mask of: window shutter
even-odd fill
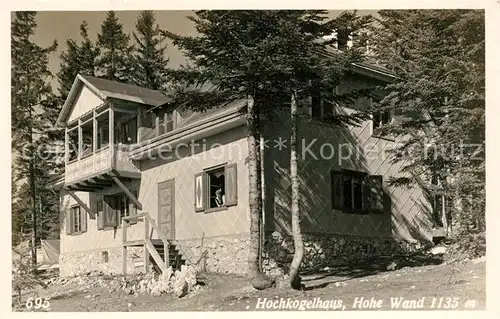
[[[383,213],[384,211],[384,198],[383,181],[383,177],[380,175],[372,175],[374,176],[370,176],[371,183],[371,192],[370,196],[371,208],[371,212],[376,213]]]
[[[73,216],[72,209],[68,209],[70,210],[66,213],[66,226],[65,224],[66,230],[66,235],[71,235],[72,231],[72,226]]]
[[[129,215],[132,216],[137,215],[137,208],[133,202],[130,199],[128,200],[129,204]],[[137,219],[133,218],[135,219],[131,219],[129,222],[131,225],[136,224],[137,224]],[[133,191],[134,196],[137,198],[137,191]]]
[[[90,217],[90,219],[96,219],[97,213],[97,202],[99,198],[98,194],[94,193],[89,193],[89,207],[91,212],[94,213],[94,218]]]
[[[101,195],[101,197],[98,200],[99,205],[98,206],[96,202],[96,208],[97,214],[96,212],[97,224],[97,228],[98,230],[102,230],[104,227],[103,218],[104,220],[104,202]]]
[[[237,199],[237,165],[235,164],[230,164],[226,166],[225,171],[225,194],[226,206],[230,206],[237,205],[238,200]]]
[[[332,208],[335,209],[342,209],[343,207],[343,180],[342,176],[339,172],[332,170],[331,173],[331,196]]]
[[[202,172],[195,175],[194,182],[195,187],[194,188],[194,200],[195,212],[199,212],[204,210],[205,196],[205,191],[204,172]]]
[[[87,231],[87,212],[80,207],[78,207],[78,209],[80,213],[80,217],[81,231],[82,233]]]
[[[367,214],[371,212],[372,204],[371,206],[372,190],[372,182],[370,178],[365,178],[363,181],[363,208],[362,213]]]
[[[117,212],[114,197],[110,196],[104,196],[104,200],[103,201],[104,205],[103,212],[103,227],[116,227],[117,225]]]

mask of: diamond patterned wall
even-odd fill
[[[141,164],[142,175],[140,189],[140,199],[143,204],[143,208],[156,218],[158,202],[157,184],[166,180],[175,179],[175,240],[184,240],[249,233],[248,184],[248,168],[245,162],[248,152],[245,127],[240,127],[198,142],[199,146],[194,148],[194,155],[191,148],[180,149],[177,155],[169,159],[164,156],[165,160],[152,160],[146,161]],[[207,213],[203,212],[196,212],[194,207],[195,199],[194,185],[195,181],[195,175],[207,168],[227,163],[236,163],[238,172],[238,205],[229,207],[225,210]]]
[[[399,187],[389,187],[387,183],[389,176],[398,176],[401,163],[391,164],[387,150],[394,146],[396,142],[371,136],[371,121],[365,121],[361,126],[345,129],[337,128],[313,121],[302,120],[299,126],[299,171],[301,199],[300,203],[302,218],[301,222],[302,230],[309,233],[327,233],[345,235],[386,237],[395,237],[412,241],[416,239],[430,239],[430,226],[428,214],[428,205],[425,201],[421,190],[417,188],[404,189]],[[366,172],[373,175],[384,175],[384,190],[390,197],[390,206],[391,214],[348,214],[331,208],[330,169],[343,168]],[[288,148],[280,149],[274,146],[266,149],[265,159],[266,175],[266,197],[265,212],[266,230],[271,231],[276,230],[291,234],[289,209],[291,192],[289,176],[289,142],[287,142]],[[280,139],[289,141],[290,134],[289,123],[285,121],[268,126],[273,128],[266,133],[269,140]],[[280,119],[286,119],[288,115],[282,115]],[[350,148],[353,155],[348,156]]]

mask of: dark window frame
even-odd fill
[[[207,196],[206,211],[220,210],[226,208],[225,198],[226,192],[225,177],[226,179],[226,169],[225,165],[223,166],[215,167],[204,171],[207,176],[207,188],[206,192]],[[220,187],[222,190],[222,194],[224,201],[221,206],[217,206],[215,202],[215,193]],[[221,180],[222,185],[212,185],[213,179],[217,178]],[[212,176],[217,173],[223,173],[218,177]]]
[[[81,213],[82,215],[82,210],[80,205],[74,205],[70,207],[70,217],[72,221],[71,225],[71,229],[70,231],[71,235],[76,235],[81,234],[83,233],[82,228],[81,220],[82,218]],[[78,212],[78,213],[75,212],[79,211]]]
[[[128,216],[132,215],[137,214],[137,208],[124,192],[119,192],[112,194],[108,195],[104,195],[97,199],[96,204],[96,210],[99,218],[101,218],[103,224],[101,229],[97,230],[106,230],[115,229],[121,228],[123,223],[122,218]],[[104,216],[100,217],[99,214],[106,215],[107,213],[106,209],[112,209],[116,219],[116,225],[108,225],[106,220],[104,220]],[[108,199],[110,206],[106,207],[104,197]],[[132,193],[137,197],[138,190],[133,190]],[[131,225],[136,224],[136,221],[129,222]]]
[[[175,110],[170,110],[168,111],[162,110],[158,111],[157,112],[155,122],[155,128],[158,136],[171,132],[176,128],[175,121]]]
[[[368,173],[345,169],[334,169],[330,172],[331,174],[330,187],[332,195],[331,196],[331,208],[347,214],[358,214],[362,215],[383,213],[384,209],[381,211],[374,208],[372,189],[372,178],[378,175],[369,175]],[[338,199],[336,192],[340,190],[342,195]],[[335,187],[341,187],[339,189],[335,189]],[[340,186],[336,185],[340,182]],[[358,185],[358,189],[354,188]],[[382,193],[380,196],[384,196]],[[341,203],[338,202],[340,199]]]
[[[324,90],[318,89],[314,89],[311,99],[311,109],[310,116],[312,120],[320,122],[326,124],[331,124],[331,119],[337,114],[336,108],[337,104],[333,101],[326,99],[323,95]],[[337,94],[337,88],[331,90],[336,92]]]
[[[202,172],[195,174],[195,178],[201,176],[202,180],[202,194],[203,192],[202,201],[203,208],[195,208],[196,212],[210,213],[225,210],[232,206],[238,206],[238,194],[237,164],[233,163],[225,163],[207,168],[205,168]],[[210,174],[218,171],[222,171],[222,175],[217,178],[222,178],[222,182],[223,186],[222,191],[224,202],[221,206],[215,206],[211,204],[214,203],[215,191],[221,186],[219,185],[214,188],[214,192],[211,192],[212,187],[210,178]],[[196,195],[196,184],[195,186],[195,197]],[[228,182],[233,185],[228,186]],[[231,186],[231,189],[227,188]]]
[[[371,113],[372,137],[383,138],[392,138],[389,136],[385,136],[382,132],[383,127],[392,123],[394,119],[394,109],[390,108],[380,110],[376,110]],[[370,98],[370,105],[373,106],[373,98]]]

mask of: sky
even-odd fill
[[[87,21],[89,28],[89,35],[93,41],[100,30],[100,26],[106,15],[106,11],[41,11],[37,13],[36,21],[38,25],[35,34],[32,39],[38,44],[43,47],[50,46],[56,39],[58,43],[57,51],[50,55],[49,66],[54,76],[59,69],[59,56],[62,51],[66,49],[65,41],[71,38],[76,40],[80,40],[79,31],[79,27],[82,21]],[[196,35],[193,23],[186,17],[192,15],[192,11],[188,11],[166,10],[167,11],[155,11],[157,22],[161,29],[167,30],[176,33],[187,35]],[[116,11],[117,16],[124,27],[124,31],[131,34],[135,27],[135,24],[139,11]],[[185,60],[181,52],[166,40],[167,46],[167,54],[169,58],[169,66],[175,68],[182,64]],[[376,10],[359,10],[358,14],[362,15],[367,14],[375,14]],[[334,17],[343,11],[329,11],[329,16]]]

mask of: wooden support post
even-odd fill
[[[160,131],[159,128],[160,121],[159,116],[155,116],[155,123],[156,135],[158,136]]]
[[[137,143],[138,143],[142,142],[142,129],[143,123],[142,125],[143,119],[143,110],[140,106],[138,109],[137,118],[137,130],[136,128],[137,136]]]
[[[114,181],[125,193],[133,203],[134,203],[138,210],[142,210],[142,205],[134,195],[123,183],[119,178],[115,176],[111,176]]]
[[[97,151],[98,137],[98,124],[96,115],[97,115],[96,111],[94,109],[93,114],[93,151],[94,153]]]
[[[68,128],[65,128],[65,164],[66,166],[69,160],[69,135]]]
[[[122,236],[123,254],[122,253],[123,261],[123,272],[122,270],[124,277],[127,273],[127,244],[126,246],[127,240],[127,236],[128,220],[123,220],[122,223]]]
[[[109,112],[109,141],[110,153],[111,167],[115,167],[115,152],[114,139],[114,110],[112,105],[110,105]]]
[[[83,135],[82,122],[80,118],[78,121],[78,161],[79,159],[80,161],[83,150]]]
[[[149,254],[146,242],[149,238],[149,221],[145,215],[144,220],[144,251],[143,253],[144,271],[146,274],[149,270]]]
[[[74,192],[66,188],[65,190],[89,215],[91,219],[95,219],[95,215],[94,213]]]

